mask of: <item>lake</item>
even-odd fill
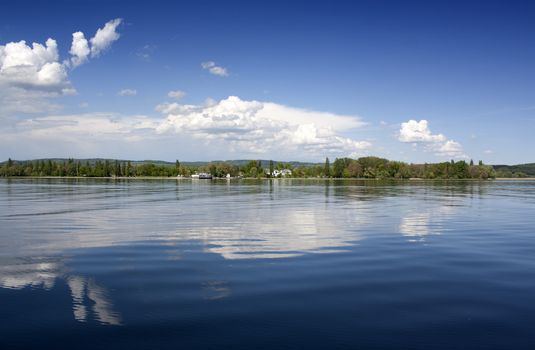
[[[535,349],[535,181],[407,181],[403,182],[343,180],[213,180],[0,179],[0,349],[76,348],[81,349],[141,348],[226,349],[390,349]]]

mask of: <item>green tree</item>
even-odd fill
[[[128,177],[133,176],[133,170],[132,166],[131,161],[129,161],[127,162],[126,175]]]
[[[329,158],[327,156],[326,158],[324,168],[324,176],[329,177],[331,176],[331,171]]]
[[[336,158],[333,164],[333,176],[336,178],[341,178],[343,177],[345,168],[346,168],[344,159],[342,159]]]

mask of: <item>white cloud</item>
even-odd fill
[[[42,117],[29,119],[19,122],[16,126],[17,133],[12,137],[26,137],[36,140],[43,140],[45,139],[61,141],[74,141],[82,139],[94,141],[114,140],[118,137],[126,141],[137,141],[149,137],[154,129],[158,126],[158,122],[143,116],[129,116],[127,117],[110,113],[85,113],[87,114],[64,115]]]
[[[0,118],[5,119],[16,112],[27,113],[52,112],[57,111],[62,107],[49,102],[50,98],[55,96],[76,93],[67,78],[65,67],[58,63],[58,52],[56,40],[48,39],[44,45],[37,43],[28,46],[25,41],[13,42],[8,43],[4,46],[0,44]]]
[[[333,157],[344,156],[358,157],[366,153],[372,146],[370,142],[346,137],[341,133],[366,125],[359,117],[294,108],[270,102],[249,101],[233,96],[219,101],[212,100],[200,105],[169,103],[158,105],[156,109],[166,116],[159,118],[151,118],[143,116],[127,116],[111,113],[90,113],[70,115],[53,115],[22,120],[14,120],[0,127],[0,148],[10,146],[2,151],[9,155],[14,149],[21,148],[31,156],[57,156],[66,150],[72,154],[82,154],[89,156],[122,151],[123,156],[135,151],[135,157],[157,157],[165,153],[167,157],[175,157],[177,150],[187,157],[233,158],[265,156],[281,159],[322,160],[325,156]],[[166,147],[173,147],[174,151],[167,153]]]
[[[117,95],[122,96],[133,96],[137,95],[137,90],[133,89],[121,89],[117,94]]]
[[[0,84],[20,87],[26,89],[44,90],[48,92],[55,92],[62,95],[63,89],[73,90],[67,76],[67,68],[75,67],[87,61],[90,51],[92,56],[96,56],[103,50],[110,46],[112,42],[119,38],[119,34],[114,31],[122,19],[116,19],[109,22],[102,28],[98,30],[95,36],[90,40],[92,45],[90,49],[87,40],[82,32],[74,32],[70,51],[71,59],[60,63],[57,42],[49,37],[44,45],[35,42],[30,46],[23,40],[0,45]]]
[[[120,36],[114,31],[121,20],[117,19],[107,23],[103,28],[98,30],[96,36],[91,39],[92,47],[90,48],[87,40],[82,32],[74,32],[70,51],[70,58],[60,62],[57,42],[51,38],[47,39],[44,45],[39,43],[29,44],[23,40],[0,45],[0,118],[6,118],[9,113],[21,112],[26,113],[52,112],[59,110],[58,106],[47,101],[51,98],[61,96],[76,95],[76,90],[68,79],[68,72],[70,68],[74,68],[87,61],[91,51],[97,55]]]
[[[171,138],[156,134],[154,130],[158,125],[159,121],[144,116],[128,115],[122,115],[114,113],[81,113],[83,114],[53,115],[22,120],[15,120],[0,124],[0,158],[15,157],[22,159],[27,159],[53,157],[92,157],[100,155],[118,158],[122,157],[148,159],[160,156],[166,151],[170,141],[180,145],[180,142],[175,142]],[[174,157],[175,152],[169,152],[165,157]]]
[[[120,35],[116,30],[118,26],[122,21],[122,19],[118,18],[106,23],[103,28],[99,28],[94,36],[88,41],[85,37],[84,33],[80,31],[73,33],[72,36],[73,37],[71,47],[69,52],[71,55],[70,61],[68,60],[64,61],[64,65],[71,68],[74,68],[88,61],[90,56],[93,57],[97,57],[102,52],[109,48],[113,42],[119,39]]]
[[[399,132],[398,140],[405,143],[412,143],[416,146],[421,143],[426,145],[426,150],[433,152],[436,155],[442,157],[463,158],[467,158],[460,143],[452,140],[448,140],[443,134],[433,134],[429,128],[427,119],[418,121],[414,120],[410,120],[407,122],[402,123]]]
[[[0,85],[0,118],[3,122],[6,118],[12,117],[17,113],[27,113],[31,114],[40,113],[53,113],[58,112],[62,108],[60,105],[50,102],[50,97],[53,97],[56,93],[25,89],[17,87]]]
[[[441,144],[435,148],[435,150],[438,155],[457,158],[466,158],[462,147],[461,144],[455,141],[451,140],[447,140],[445,143]]]
[[[208,61],[206,62],[202,62],[201,65],[202,68],[209,71],[211,74],[216,75],[223,77],[225,77],[229,75],[228,71],[226,68],[216,65],[216,63],[212,61]]]
[[[441,134],[432,134],[428,126],[427,120],[421,120],[418,122],[415,120],[410,120],[401,124],[401,128],[399,134],[399,140],[402,142],[406,142],[410,143],[415,142],[442,142],[446,140],[445,136]]]
[[[49,38],[44,45],[37,43],[33,43],[31,47],[24,40],[17,42],[12,42],[8,43],[4,46],[0,45],[0,84],[7,86],[12,86],[27,89],[44,90],[48,92],[56,91],[61,94],[61,89],[68,87],[70,83],[67,79],[67,74],[64,66],[58,62],[58,53],[57,44],[55,40]]]
[[[101,52],[109,48],[111,44],[115,41],[119,39],[120,35],[116,30],[119,25],[122,21],[122,18],[117,18],[106,23],[104,27],[98,29],[94,37],[90,39],[91,45],[91,56],[94,57],[99,56]]]
[[[179,90],[171,90],[173,91],[169,91],[167,95],[168,95],[168,97],[178,100],[184,97],[187,94],[183,91]]]
[[[337,115],[332,113],[311,111],[295,108],[269,102],[249,101],[242,100],[235,96],[231,96],[214,104],[196,105],[184,105],[175,103],[158,105],[157,110],[169,116],[158,127],[156,131],[163,134],[168,132],[185,133],[198,139],[213,142],[222,142],[234,151],[250,153],[269,153],[290,152],[296,155],[305,153],[310,156],[337,155],[353,155],[361,153],[372,146],[368,141],[357,141],[340,136],[337,132],[359,127],[365,124],[357,117]]]
[[[88,41],[85,37],[84,33],[79,31],[72,34],[73,39],[72,40],[71,48],[69,52],[72,55],[71,60],[73,67],[76,67],[86,62],[91,51],[89,47]]]

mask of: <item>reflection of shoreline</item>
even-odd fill
[[[93,312],[95,320],[104,325],[121,325],[121,318],[118,313],[113,310],[113,304],[109,298],[107,290],[96,283],[93,279],[75,275],[66,275],[62,272],[66,270],[60,260],[52,262],[42,262],[30,263],[22,262],[9,265],[4,263],[0,268],[0,288],[20,290],[26,288],[40,288],[49,291],[53,288],[58,280],[65,279],[70,290],[72,301],[72,308],[74,319],[80,322],[88,322],[90,311]],[[87,304],[92,305],[89,311]]]

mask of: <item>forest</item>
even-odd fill
[[[337,158],[331,163],[328,157],[323,164],[301,163],[290,163],[261,160],[237,161],[219,161],[204,163],[183,164],[178,160],[174,163],[145,161],[139,162],[120,160],[98,159],[94,160],[56,159],[47,159],[24,161],[8,160],[0,164],[0,176],[5,177],[28,176],[45,177],[172,177],[181,176],[188,177],[192,174],[199,172],[206,172],[215,177],[224,177],[228,174],[232,177],[263,178],[270,178],[276,169],[291,169],[291,177],[300,178],[354,178],[377,179],[407,179],[411,178],[434,179],[487,179],[496,177],[496,172],[492,166],[483,164],[482,160],[476,164],[462,160],[436,163],[412,164],[372,156],[355,159],[347,158]]]

